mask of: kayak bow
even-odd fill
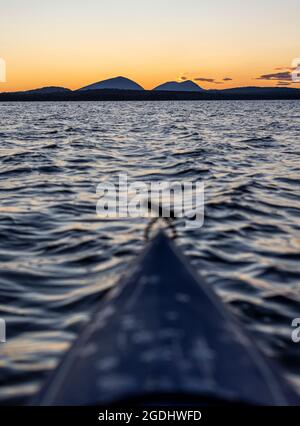
[[[193,401],[202,404],[235,404],[286,405],[297,403],[293,394],[275,367],[264,358],[250,337],[244,332],[218,297],[201,278],[197,276],[171,240],[161,231],[144,251],[130,272],[102,301],[90,323],[86,326],[73,346],[37,396],[33,403],[43,405],[88,405],[121,403],[125,401],[144,403],[151,401],[168,402]]]

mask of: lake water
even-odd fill
[[[0,345],[0,403],[25,403],[38,388],[76,337],[80,328],[90,317],[104,290],[113,285],[144,245],[143,234],[147,219],[104,220],[96,216],[96,186],[121,172],[126,173],[134,180],[202,180],[206,188],[205,221],[203,228],[189,229],[178,223],[178,243],[198,271],[205,275],[209,283],[254,337],[265,354],[280,363],[287,378],[300,393],[300,344],[293,343],[291,337],[291,321],[300,315],[300,101],[238,102],[200,102],[48,103],[0,103],[0,316],[7,322],[7,342]]]

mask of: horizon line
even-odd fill
[[[289,87],[294,84],[300,83],[300,81],[290,81],[279,84],[275,86],[258,86],[256,85],[236,86],[228,88],[210,88],[206,89],[199,85],[196,79],[191,78],[178,81],[179,79],[170,80],[163,82],[156,86],[151,89],[146,89],[140,84],[130,78],[119,75],[115,77],[104,78],[105,79],[90,83],[75,89],[71,89],[67,87],[63,86],[51,85],[51,84],[22,90],[4,91],[0,91],[0,94],[9,93],[17,93],[28,92],[38,90],[49,89],[54,88],[67,90],[73,92],[78,91],[95,84],[99,84],[108,81],[118,79],[124,79],[134,83],[138,85],[141,89],[136,90],[151,91],[156,89],[162,85],[169,84],[174,84],[174,83],[179,85],[192,82],[194,84],[198,86],[198,88],[204,91],[217,91],[248,88],[258,88],[265,89],[263,88],[276,89],[291,89],[298,90],[300,87]],[[102,88],[104,89],[88,89],[91,90],[135,90],[133,89]],[[224,82],[215,82],[215,84],[221,85]],[[3,85],[7,82],[2,82]]]

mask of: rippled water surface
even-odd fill
[[[276,359],[283,367],[286,376],[300,393],[300,345],[291,342],[291,321],[300,315],[300,101],[267,102],[59,103],[22,103],[0,104],[0,317],[7,321],[7,343],[0,345],[0,403],[24,403],[35,392],[77,335],[82,324],[87,320],[104,290],[113,285],[129,263],[144,246],[143,231],[147,221],[140,219],[104,221],[96,216],[96,185],[121,172],[126,172],[136,180],[201,180],[205,182],[206,192],[205,224],[202,229],[186,229],[182,223],[178,224],[179,244],[191,261],[249,330],[267,355]]]

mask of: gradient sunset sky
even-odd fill
[[[96,81],[120,75],[133,79],[148,90],[165,81],[184,79],[193,79],[204,88],[221,88],[251,85],[264,86],[276,86],[290,83],[289,75],[292,59],[300,57],[300,0],[193,0],[4,0],[0,0],[0,55],[7,63],[7,83],[0,83],[0,91],[22,90],[50,85],[63,86],[75,89]],[[300,87],[298,83],[290,87]]]

